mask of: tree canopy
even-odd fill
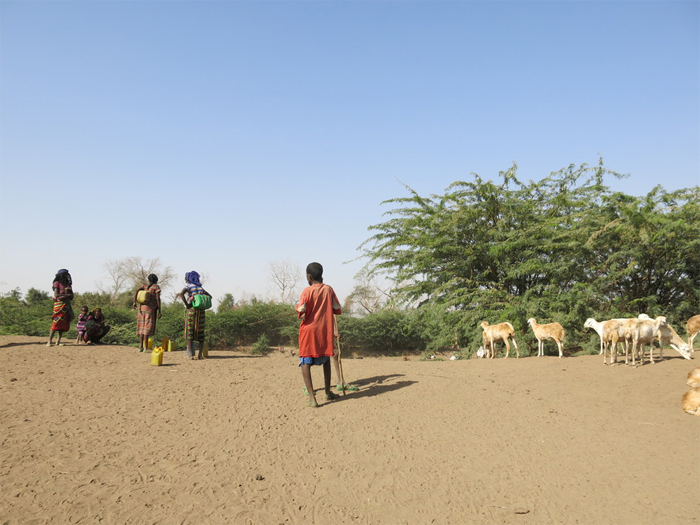
[[[361,246],[371,273],[388,273],[398,284],[391,294],[406,305],[435,308],[444,312],[463,312],[467,315],[455,316],[455,330],[474,328],[479,319],[508,320],[523,329],[528,316],[567,323],[579,329],[587,316],[649,313],[683,320],[700,310],[700,187],[667,192],[659,185],[643,198],[612,191],[604,184],[605,177],[626,177],[605,168],[602,158],[596,166],[571,166],[552,173],[540,181],[524,183],[517,178],[517,165],[499,174],[499,184],[473,174],[474,181],[456,181],[443,194],[423,197],[408,186],[409,196],[384,201],[397,206],[385,214],[389,219],[369,228],[375,233]]]

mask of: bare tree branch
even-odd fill
[[[270,279],[274,285],[278,288],[279,292],[280,303],[287,303],[294,302],[296,298],[296,288],[302,276],[300,267],[291,263],[288,259],[281,261],[274,261],[269,264],[270,275]]]

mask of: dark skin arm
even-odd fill
[[[54,296],[56,300],[70,300],[72,301],[74,297],[72,290],[71,289],[70,293],[65,293],[61,294],[59,288],[55,286],[54,291]]]
[[[156,310],[158,319],[162,318],[161,317],[161,306],[160,289],[156,294],[157,306]]]
[[[182,300],[186,308],[190,308],[191,307],[191,303],[188,303],[185,297],[185,293],[187,292],[187,288],[183,288],[183,289],[178,295]]]

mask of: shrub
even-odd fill
[[[269,339],[266,334],[262,334],[252,346],[251,353],[255,355],[263,355],[269,352],[270,348],[270,343]]]

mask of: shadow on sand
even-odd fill
[[[344,394],[333,390],[339,397],[333,403],[349,400],[367,397],[372,397],[401,389],[417,383],[417,381],[390,381],[395,378],[403,377],[403,374],[389,374],[391,375],[378,376],[360,379],[352,382],[351,385],[361,389],[358,391],[348,391]],[[323,399],[324,394],[322,389],[315,392],[319,399]]]

